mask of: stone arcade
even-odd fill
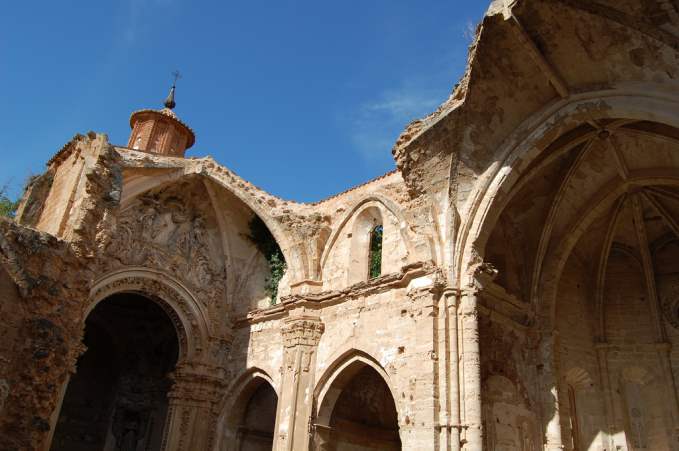
[[[196,136],[174,113],[173,92],[165,109],[134,112],[128,147],[111,145],[104,134],[77,135],[48,162],[46,171],[28,186],[15,221],[0,221],[0,450],[90,450],[282,450],[679,450],[679,81],[679,4],[672,0],[520,0],[493,2],[478,29],[464,77],[436,112],[409,125],[393,147],[397,170],[320,202],[307,204],[283,200],[260,190],[208,157],[184,157]],[[270,264],[249,234],[253,217],[265,223],[288,263],[274,300],[267,293]],[[381,244],[381,266],[369,261]]]

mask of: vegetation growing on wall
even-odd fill
[[[373,228],[370,235],[369,269],[369,279],[377,278],[381,275],[382,269],[382,253],[383,231],[382,224]]]
[[[279,283],[285,273],[287,266],[284,256],[278,244],[268,228],[259,216],[255,215],[251,220],[249,224],[250,232],[250,238],[259,250],[264,256],[269,266],[271,276],[265,280],[265,291],[271,299],[271,303],[275,304],[277,296]]]
[[[12,201],[7,195],[7,188],[8,187],[4,186],[0,188],[0,216],[9,217],[14,217],[17,207],[18,209],[19,201]]]

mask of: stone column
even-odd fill
[[[458,334],[458,300],[457,291],[450,289],[446,289],[443,294],[444,305],[446,309],[446,313],[445,317],[447,333],[446,339],[447,345],[446,372],[448,403],[448,419],[447,423],[448,431],[448,442],[446,449],[452,451],[460,451],[460,435],[461,431],[460,406],[459,363]]]
[[[478,296],[476,290],[461,292],[460,307],[461,327],[459,332],[461,345],[463,394],[461,401],[463,403],[464,423],[462,438],[462,449],[472,451],[482,451],[483,445],[482,410],[481,385],[481,371],[479,329]]]
[[[602,447],[605,449],[615,449],[615,444],[614,435],[617,429],[615,418],[615,408],[611,386],[608,365],[608,344],[603,342],[597,342],[595,345],[600,376],[600,381],[602,389],[604,401],[604,408],[606,424],[606,430],[603,439]]]
[[[284,352],[284,360],[282,370],[281,392],[278,404],[274,442],[274,451],[304,451],[309,449],[310,435],[310,422],[313,406],[314,379],[317,347],[324,329],[324,325],[319,317],[304,315],[292,315],[283,322],[282,333]]]
[[[413,304],[413,317],[416,321],[415,328],[415,334],[407,344],[408,354],[412,356],[408,364],[411,369],[411,390],[409,394],[412,400],[409,404],[408,412],[400,417],[400,433],[403,449],[410,450],[440,449],[439,442],[439,434],[436,429],[439,424],[440,413],[439,382],[438,378],[439,354],[437,337],[438,305],[441,289],[435,284],[424,287],[410,289],[407,294]]]
[[[560,418],[557,373],[558,375],[555,353],[555,332],[544,338],[540,344],[540,351],[539,355],[541,366],[538,375],[540,381],[541,393],[543,424],[545,432],[545,439],[544,449],[547,451],[555,451],[564,449],[561,430],[561,420]]]
[[[670,442],[674,450],[679,449],[679,402],[677,398],[676,386],[671,364],[671,344],[666,342],[656,344],[660,367],[662,370],[663,380],[666,390],[667,396],[665,397],[668,410],[671,414],[671,433]]]
[[[166,425],[161,449],[165,451],[182,451],[203,450],[208,451],[213,448],[219,414],[218,407],[226,387],[227,380],[222,369],[201,364],[182,364],[177,367],[173,375],[174,384],[168,396],[169,404]]]

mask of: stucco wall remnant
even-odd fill
[[[678,450],[679,287],[679,102],[678,91],[679,10],[669,1],[500,0],[492,2],[471,46],[466,74],[436,112],[409,125],[393,147],[396,170],[312,205],[281,199],[247,182],[211,158],[115,146],[102,134],[77,135],[49,161],[47,171],[29,186],[15,221],[0,219],[0,442],[9,450],[48,450],[71,374],[77,372],[88,315],[114,295],[133,293],[160,306],[176,330],[178,347],[160,448],[167,450],[239,450],[248,448],[286,450],[392,449],[425,450]],[[249,236],[248,223],[256,215],[265,223],[284,254],[288,268],[274,300],[263,289],[269,266]],[[384,227],[381,275],[370,278],[367,269],[369,233],[378,223]],[[253,424],[256,409],[266,416],[266,425]],[[362,406],[360,414],[351,411],[351,403]]]

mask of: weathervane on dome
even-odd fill
[[[175,96],[175,92],[176,84],[177,80],[181,78],[181,73],[177,70],[171,73],[174,77],[173,84],[170,90],[170,92],[165,101],[164,104],[168,109],[173,109],[176,105],[174,98]]]

